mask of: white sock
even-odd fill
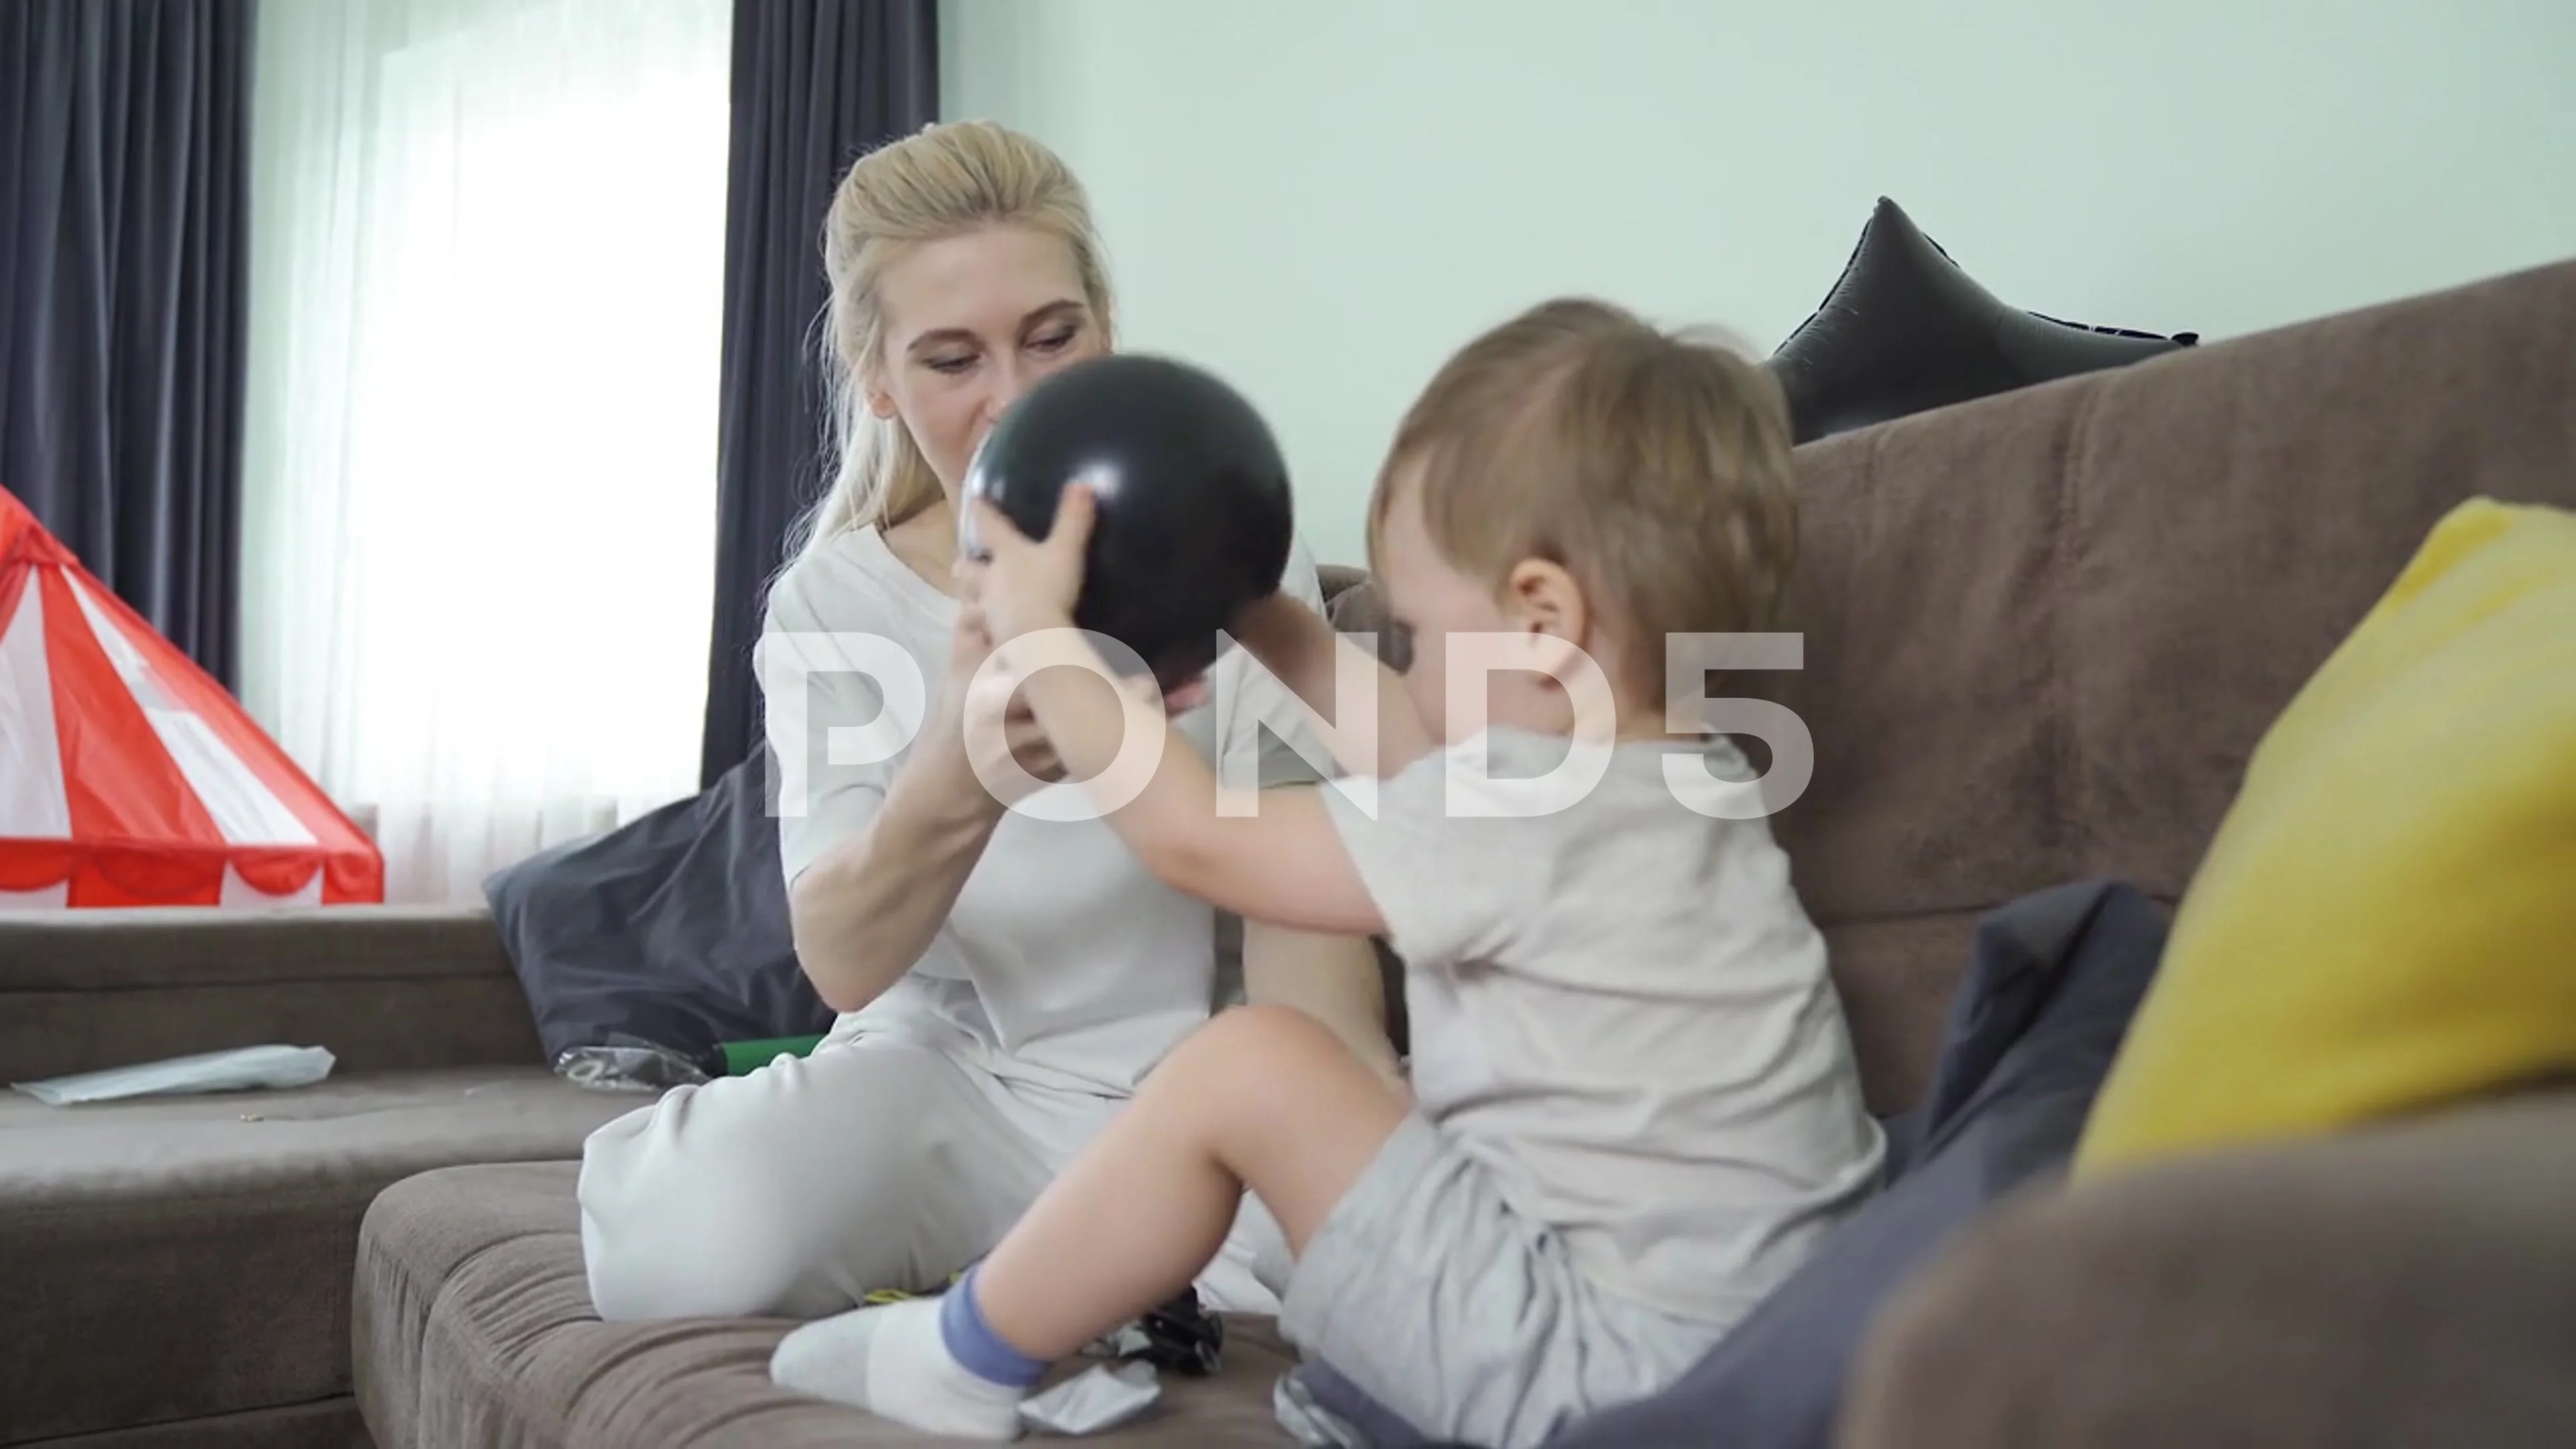
[[[1023,1431],[1018,1409],[1026,1391],[989,1381],[969,1371],[950,1354],[943,1340],[940,1299],[922,1298],[853,1310],[801,1326],[787,1334],[771,1358],[772,1381],[799,1393],[856,1407],[930,1433],[997,1442],[1016,1440]]]

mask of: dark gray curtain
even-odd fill
[[[814,358],[828,291],[820,253],[823,220],[840,175],[863,152],[918,129],[938,115],[936,0],[735,0],[732,47],[732,117],[720,424],[716,598],[703,743],[702,780],[710,785],[750,754],[760,739],[759,704],[750,656],[760,628],[762,594],[781,561],[783,536],[825,481],[826,392]]]
[[[0,478],[96,575],[229,689],[235,685],[240,446],[245,344],[248,87],[254,0],[0,0]]]

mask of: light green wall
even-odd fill
[[[1445,353],[1483,326],[1550,292],[1607,294],[1668,322],[1715,321],[1765,353],[1805,317],[1833,281],[1877,195],[1891,195],[1975,277],[2012,304],[2080,321],[2225,337],[2576,254],[2576,4],[2568,0],[1966,0],[1940,5],[1888,0],[1297,0],[943,0],[945,112],[1018,124],[1061,150],[1092,190],[1121,294],[1123,343],[1199,359],[1243,385],[1282,433],[1299,480],[1301,523],[1323,558],[1358,560],[1361,504],[1394,419]]]

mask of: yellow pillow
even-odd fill
[[[2165,960],[2088,1122],[2073,1177],[2198,1149],[2315,1133],[2459,1099],[2576,1065],[2576,512],[2476,499],[2458,506],[2432,530],[2407,568],[2268,731],[2178,911]]]

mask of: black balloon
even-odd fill
[[[1766,362],[1787,395],[1797,442],[2075,374],[2119,367],[2197,343],[2196,333],[2162,334],[2072,323],[2009,307],[1971,278],[1891,200],[1882,196],[1829,296]]]
[[[1218,656],[1218,637],[1247,605],[1276,591],[1284,574],[1293,534],[1293,501],[1284,457],[1263,417],[1235,389],[1205,371],[1171,359],[1115,353],[1075,364],[1043,380],[1011,406],[979,447],[970,465],[965,496],[990,499],[1028,538],[1047,536],[1063,488],[1076,481],[1091,485],[1098,505],[1073,623],[1126,645],[1135,659],[1104,651],[1112,668],[1131,675],[1141,663],[1167,692],[1203,673]],[[970,509],[960,519],[960,549],[973,556],[981,551]]]

